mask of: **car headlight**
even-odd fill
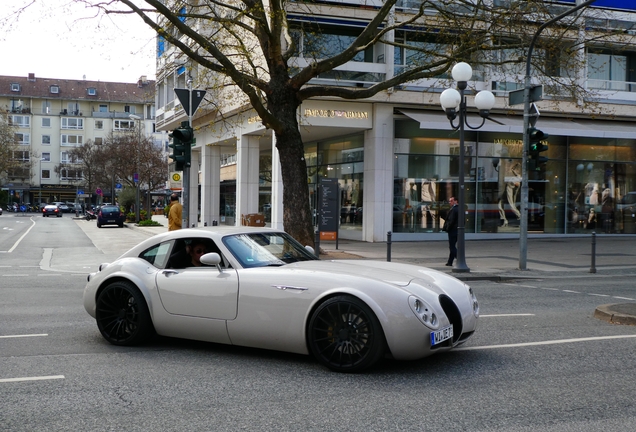
[[[477,299],[471,287],[468,287],[469,293],[471,297],[473,314],[476,316],[474,317],[479,317],[479,304]]]
[[[423,324],[432,329],[437,329],[439,325],[438,317],[429,303],[419,298],[414,296],[410,296],[408,301],[410,307],[413,312]]]

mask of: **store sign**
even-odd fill
[[[369,119],[369,113],[364,111],[349,111],[343,110],[321,109],[305,109],[303,113],[304,117],[309,118],[313,117],[328,118],[333,118],[356,119]]]

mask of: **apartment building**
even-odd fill
[[[9,121],[16,129],[16,135],[20,150],[16,156],[24,162],[23,168],[11,171],[8,178],[0,178],[2,188],[10,192],[13,200],[22,203],[34,203],[61,201],[76,201],[78,191],[83,191],[85,198],[95,199],[98,188],[107,201],[112,195],[112,185],[101,185],[95,190],[84,190],[85,184],[81,166],[75,165],[68,158],[69,150],[90,140],[97,144],[101,143],[111,132],[137,130],[141,123],[144,136],[152,136],[158,145],[165,146],[161,133],[155,133],[155,109],[154,105],[155,82],[142,75],[137,82],[127,83],[45,78],[37,77],[32,73],[25,77],[0,76],[0,105],[9,112]],[[61,164],[66,168],[57,171],[55,167]]]
[[[440,229],[451,195],[457,194],[459,167],[459,138],[440,106],[439,94],[454,83],[447,76],[410,82],[365,100],[349,101],[332,98],[318,98],[305,101],[298,112],[314,212],[319,211],[315,191],[322,177],[336,178],[339,184],[340,216],[339,237],[367,241],[384,241],[389,231],[394,241],[437,239],[446,238]],[[636,6],[626,1],[605,0],[597,2],[602,15],[585,12],[580,31],[612,31],[623,36],[633,44],[591,43],[571,46],[580,61],[577,70],[550,71],[558,76],[576,77],[572,84],[587,89],[596,108],[593,115],[581,109],[579,102],[563,100],[547,86],[538,105],[541,114],[536,126],[549,135],[548,164],[529,174],[528,228],[531,235],[559,235],[601,232],[616,234],[636,234],[636,44]],[[240,109],[236,103],[219,116],[214,107],[204,109],[193,119],[198,139],[193,152],[190,220],[201,223],[240,224],[240,214],[263,212],[269,225],[282,229],[282,182],[273,133],[264,128],[254,110]],[[523,123],[522,105],[509,105],[510,92],[522,88],[524,69],[519,63],[505,66],[476,68],[468,84],[468,106],[473,107],[474,93],[488,89],[497,96],[491,119],[478,130],[467,129],[465,137],[466,238],[518,237]],[[306,39],[312,27],[320,27],[320,42],[326,51],[344,48],[364,28],[382,2],[342,0],[312,2],[312,9],[294,1],[287,4],[288,19],[299,48],[291,63],[303,68],[317,41]],[[407,48],[378,43],[346,64],[312,80],[310,84],[362,87],[387,79],[410,65],[414,58]],[[169,131],[187,117],[172,93],[172,87],[185,87],[188,72],[177,52],[160,40],[157,64],[157,128]],[[416,27],[392,33],[394,40],[416,44],[425,43]],[[416,11],[420,2],[404,0],[396,4],[394,19],[405,19]],[[207,86],[202,69],[190,64],[195,86]],[[574,6],[575,0],[549,2],[557,14]],[[494,53],[501,62],[518,54],[503,48]],[[470,109],[468,121],[479,125],[480,119],[475,109]]]

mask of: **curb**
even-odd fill
[[[598,306],[593,314],[595,318],[606,321],[613,324],[636,326],[636,315],[632,314],[636,312],[636,303],[624,303],[620,304],[609,304]]]

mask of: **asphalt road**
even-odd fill
[[[582,277],[499,283],[484,281],[471,282],[481,303],[480,326],[474,337],[460,349],[415,362],[386,361],[373,371],[359,375],[333,374],[306,356],[163,338],[139,348],[114,347],[102,339],[93,320],[84,311],[81,298],[87,272],[95,269],[100,262],[109,261],[147,235],[131,229],[95,228],[95,223],[62,218],[21,218],[4,215],[0,217],[0,430],[13,431],[375,431],[438,430],[451,431],[577,431],[636,430],[636,327],[612,325],[592,317],[597,305],[636,298],[631,279],[618,276],[606,278],[601,284]]]

